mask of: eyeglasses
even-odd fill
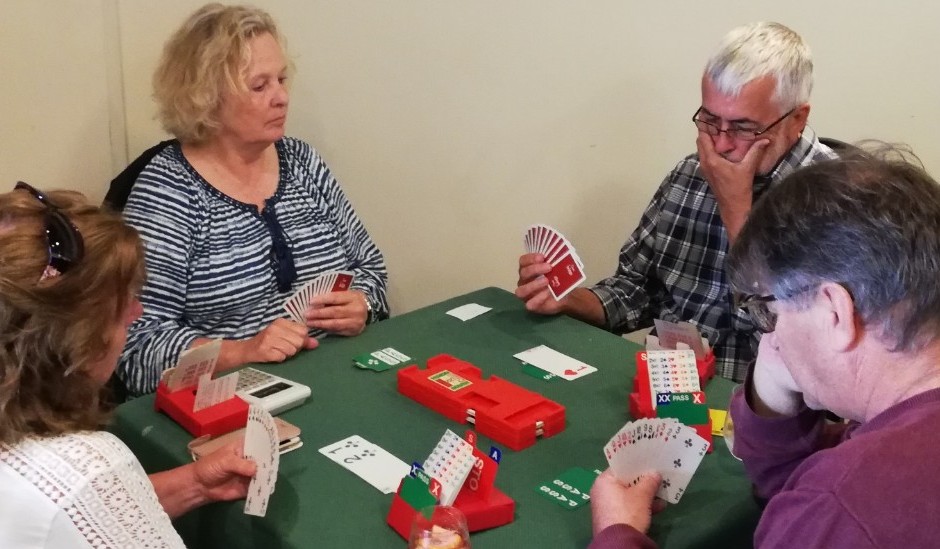
[[[46,207],[45,218],[45,227],[48,255],[48,263],[41,276],[40,281],[58,276],[66,272],[83,258],[84,252],[84,245],[82,236],[73,223],[53,204],[49,201],[45,194],[25,182],[17,182],[13,190],[25,190]]]
[[[757,329],[763,333],[772,333],[775,329],[777,318],[777,313],[770,310],[768,304],[782,298],[773,295],[745,294],[734,294],[733,298],[735,308],[745,311],[749,316]],[[786,295],[781,299],[788,299],[805,292],[814,289],[817,285],[808,285]]]
[[[698,130],[706,133],[711,136],[717,136],[724,132],[731,139],[742,141],[754,141],[780,123],[796,110],[796,108],[792,109],[766,127],[762,130],[756,130],[740,128],[732,126],[727,129],[721,129],[719,125],[699,118],[705,107],[700,107],[691,118]]]

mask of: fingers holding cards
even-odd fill
[[[278,449],[279,443],[278,431],[273,418],[263,407],[253,405],[249,409],[248,421],[245,430],[244,448],[243,453],[244,457],[255,462],[256,466],[256,473],[249,485],[244,512],[250,515],[265,516],[270,496],[274,491],[278,472],[280,454]]]
[[[550,293],[555,300],[560,300],[573,290],[586,279],[583,263],[572,245],[560,232],[546,225],[539,224],[530,226],[525,232],[524,243],[527,255],[520,259],[520,287],[533,284],[525,275],[534,276],[543,275],[547,281]],[[550,267],[547,272],[538,272],[544,269],[533,254],[539,254]],[[536,288],[529,288],[530,293],[535,293]]]
[[[630,486],[635,485],[643,474],[649,471],[657,471],[663,478],[656,496],[670,503],[679,502],[708,448],[709,443],[698,435],[695,429],[670,418],[653,418],[629,422],[614,435],[603,449],[611,469],[621,482]]]
[[[333,292],[347,292],[354,281],[354,273],[350,271],[332,271],[323,274],[305,284],[289,298],[284,302],[284,308],[293,320],[301,324],[306,324],[306,313],[310,305],[311,299],[316,296]]]

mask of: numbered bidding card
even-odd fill
[[[437,444],[423,465],[424,471],[441,484],[441,490],[440,499],[441,505],[451,505],[468,477],[475,462],[472,445],[452,431],[448,429]]]
[[[683,392],[701,392],[694,351],[690,350],[651,350],[646,352],[649,376],[651,395],[662,393]],[[652,405],[656,406],[655,396]]]

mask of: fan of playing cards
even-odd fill
[[[654,470],[660,473],[662,482],[656,496],[670,503],[678,503],[693,475],[709,447],[709,443],[698,435],[694,428],[685,425],[672,418],[652,418],[627,423],[604,447],[605,455],[616,477],[625,484],[634,485],[642,474]]]
[[[560,300],[586,279],[583,263],[575,251],[573,246],[563,235],[553,228],[546,225],[539,224],[530,226],[526,231],[524,238],[525,249],[527,253],[541,253],[552,267],[551,271],[545,275],[549,282],[549,289],[555,300]]]
[[[284,303],[284,308],[293,320],[302,324],[306,323],[305,314],[312,297],[326,293],[344,291],[348,290],[354,281],[354,273],[347,271],[332,271],[321,275],[304,285]]]

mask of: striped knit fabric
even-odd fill
[[[279,293],[271,260],[272,237],[256,206],[239,202],[213,188],[187,163],[178,144],[169,145],[142,171],[133,188],[124,211],[125,220],[139,231],[145,243],[148,277],[140,298],[145,312],[131,328],[117,372],[132,396],[155,391],[162,372],[175,364],[179,356],[197,337],[243,339],[254,336],[277,318],[287,316],[282,303],[302,285],[329,270],[350,270],[356,273],[352,289],[364,291],[379,319],[389,316],[386,295],[387,274],[383,258],[325,163],[307,143],[286,137],[276,143],[280,166],[280,179],[276,193],[267,201],[265,209],[272,208],[292,252],[298,276],[291,290]],[[322,332],[312,330],[311,335],[320,336]]]

